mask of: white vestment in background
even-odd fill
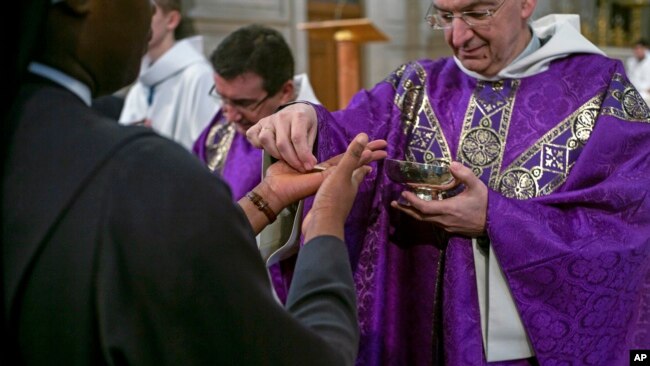
[[[641,95],[648,105],[650,105],[650,51],[646,51],[644,59],[640,61],[633,57],[629,58],[626,63],[626,70],[630,81],[640,93]]]
[[[148,57],[144,57],[139,78],[129,91],[119,121],[123,124],[131,124],[143,121],[147,119],[151,120],[153,129],[162,135],[171,138],[191,150],[194,142],[202,131],[209,123],[219,107],[218,102],[208,95],[210,90],[214,84],[213,69],[203,54],[201,37],[197,36],[179,41],[153,64],[149,63]]]

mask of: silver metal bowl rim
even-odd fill
[[[398,159],[386,158],[385,162],[396,165],[402,165],[419,167],[425,169],[429,166],[437,168],[440,167],[445,168],[449,168],[450,162],[445,159],[434,159],[432,162],[424,163],[402,160]]]

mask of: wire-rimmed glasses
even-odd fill
[[[470,27],[482,27],[490,25],[495,14],[501,8],[505,1],[506,0],[502,0],[499,5],[492,9],[463,11],[456,15],[452,12],[436,8],[433,3],[430,6],[425,17],[425,21],[434,29],[438,30],[451,28],[455,18],[460,18]]]
[[[261,106],[265,101],[271,97],[271,94],[267,93],[267,95],[259,100],[251,99],[232,99],[226,98],[220,95],[216,90],[216,86],[213,85],[209,92],[209,96],[210,96],[221,102],[222,104],[226,104],[241,111],[249,112],[253,112]]]

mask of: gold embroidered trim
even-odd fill
[[[209,131],[206,141],[206,159],[208,168],[213,172],[222,172],[228,153],[236,132],[235,126],[231,123],[216,123]]]
[[[427,163],[440,158],[451,160],[450,150],[441,128],[440,123],[432,108],[423,85],[428,76],[423,67],[417,63],[407,64],[404,70],[400,70],[402,76],[406,75],[399,86],[394,100],[395,104],[402,113],[402,131],[408,138],[408,145],[405,154],[405,159],[409,161],[415,161]]]
[[[517,158],[503,173],[496,189],[506,197],[518,199],[526,199],[546,195],[552,192],[559,186],[564,183],[571,169],[575,163],[575,159],[571,159],[571,153],[576,150],[581,149],[587,142],[595,126],[602,100],[602,96],[597,96],[590,100],[539,139],[535,144]],[[571,134],[564,144],[553,143],[567,133]],[[545,175],[547,183],[542,184],[541,182]]]
[[[402,112],[402,122],[403,132],[408,135],[418,123],[419,113],[422,106],[423,96],[423,89],[422,85],[416,85],[412,80],[406,79],[403,84],[404,92],[399,99],[397,104]]]
[[[409,64],[404,64],[399,67],[384,80],[386,82],[392,85],[394,89],[398,89],[399,83],[408,65]]]
[[[620,119],[631,122],[639,122],[650,123],[650,106],[644,101],[642,97],[632,84],[627,81],[623,75],[615,73],[612,84],[620,84],[620,88],[612,88],[608,95],[618,102],[612,106],[607,106],[603,108],[602,114],[613,116]]]
[[[444,159],[448,161],[452,161],[451,152],[447,141],[442,131],[441,125],[437,116],[436,116],[428,98],[425,99],[423,108],[427,120],[430,132],[431,132],[432,140],[429,146],[433,145],[434,141],[439,146],[441,153],[440,157],[435,156],[435,154],[431,153],[430,149],[424,154],[425,158],[424,162],[429,163],[436,159]]]
[[[545,134],[533,145],[502,171],[503,158],[520,80],[505,80],[512,84],[506,89],[504,82],[479,82],[469,102],[465,116],[457,153],[458,160],[471,167],[478,177],[486,176],[489,187],[501,192],[504,196],[519,199],[527,199],[549,194],[566,181],[567,177],[582,149],[588,141],[595,127],[599,114],[608,115],[630,122],[650,122],[650,109],[641,98],[639,94],[622,75],[616,74],[613,78],[611,91],[606,95],[595,96]],[[406,160],[427,162],[437,158],[451,159],[451,154],[440,124],[423,86],[427,76],[420,64],[412,63],[399,70],[405,77],[398,86],[394,102],[402,112],[402,123],[403,131],[409,139],[406,154]]]
[[[503,95],[504,89],[504,81],[492,82],[479,81],[469,103],[465,116],[457,153],[458,159],[471,167],[475,175],[481,177],[485,174],[489,174],[488,187],[495,188],[498,184],[509,127],[511,122],[513,107],[516,100],[516,93],[520,84],[520,80],[509,80],[511,84],[507,95]],[[490,99],[480,97],[487,88],[492,89],[484,95]],[[498,121],[492,120],[498,117]]]

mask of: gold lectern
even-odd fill
[[[309,31],[311,37],[323,40],[330,40],[336,43],[338,94],[338,107],[343,108],[346,106],[354,94],[361,89],[360,64],[360,45],[367,42],[376,41],[385,41],[389,38],[373,25],[369,19],[363,18],[359,19],[351,19],[320,21],[298,24],[298,29]]]

